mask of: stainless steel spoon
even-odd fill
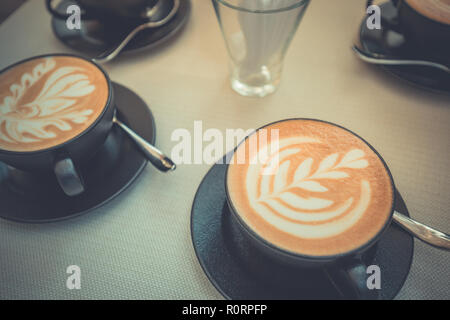
[[[159,150],[137,134],[127,126],[118,119],[115,114],[113,118],[113,123],[117,124],[129,137],[133,139],[136,144],[143,153],[148,160],[158,169],[163,172],[172,171],[176,169],[176,164]]]
[[[403,228],[414,236],[428,244],[444,250],[450,250],[450,235],[444,233],[427,226],[416,221],[402,214],[395,211],[393,217],[394,221]]]
[[[98,63],[104,63],[110,61],[116,57],[123,49],[137,34],[143,30],[150,28],[154,28],[159,27],[167,23],[177,12],[180,5],[180,0],[173,0],[173,6],[169,13],[165,17],[160,20],[156,21],[149,21],[142,24],[133,29],[119,44],[108,50],[92,60]],[[159,11],[164,4],[167,4],[167,0],[159,0],[156,5],[149,10],[144,14],[147,19],[155,16],[155,13]]]
[[[366,62],[373,64],[383,65],[412,66],[423,66],[438,69],[445,72],[450,74],[450,68],[447,66],[436,62],[421,60],[417,60],[399,59],[393,58],[379,54],[369,53],[359,48],[358,46],[354,45],[352,48],[353,50],[360,59]]]

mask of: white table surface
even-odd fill
[[[112,79],[133,89],[149,104],[157,122],[157,146],[169,152],[176,142],[171,141],[171,133],[178,128],[193,130],[194,120],[202,120],[204,129],[255,128],[272,121],[292,117],[320,118],[340,124],[362,135],[377,148],[389,165],[397,184],[413,218],[450,233],[450,97],[415,88],[355,59],[350,49],[364,12],[362,0],[333,1],[313,0],[288,51],[282,82],[278,92],[264,99],[252,99],[239,96],[231,90],[228,80],[227,53],[210,0],[194,0],[191,18],[182,34],[169,44],[153,50],[134,54],[126,54],[105,66]],[[69,221],[42,225],[21,224],[0,220],[0,299],[70,299],[74,298],[91,299],[115,298],[134,299],[218,299],[222,298],[204,274],[195,256],[190,235],[190,210],[197,187],[211,165],[182,165],[170,175],[159,173],[149,165],[135,184],[119,197],[92,213]],[[43,0],[30,0],[0,26],[0,68],[27,57],[50,52],[72,52],[53,35]],[[416,240],[412,269],[397,299],[450,299],[450,254],[430,247]],[[66,290],[66,266],[79,265],[82,271],[82,290]]]

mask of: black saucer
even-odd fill
[[[67,28],[65,20],[52,17],[52,28],[54,33],[63,43],[72,48],[83,53],[92,58],[95,57],[109,49],[122,39],[133,29],[138,25],[135,24],[126,24],[117,22],[109,24],[103,24],[97,21],[82,20],[80,31],[76,29],[71,30]],[[144,30],[137,34],[135,38],[131,40],[123,51],[135,51],[139,49],[149,49],[159,45],[175,36],[187,22],[190,15],[191,7],[190,0],[181,0],[179,10],[170,21],[161,27]],[[58,5],[57,10],[61,12],[66,12],[66,8],[74,2],[70,0],[64,0]]]
[[[244,246],[240,239],[230,237],[229,218],[225,203],[225,188],[224,184],[226,165],[216,164],[207,173],[199,187],[193,203],[191,215],[191,234],[194,247],[197,257],[206,275],[219,292],[227,299],[240,300],[281,299],[285,300],[304,299],[346,299],[335,288],[322,270],[296,270],[294,275],[287,273],[290,277],[284,276],[285,269],[278,267],[274,267],[272,263],[264,260],[249,248]],[[366,254],[365,261],[379,266],[381,270],[381,283],[380,298],[388,300],[394,298],[403,285],[409,272],[413,255],[413,238],[393,224],[389,228],[376,247],[372,249]],[[401,197],[397,192],[396,210],[409,216],[406,206]],[[241,244],[241,250],[233,249],[237,242]],[[250,268],[248,261],[253,261],[252,265],[259,266]],[[261,268],[263,272],[256,272]],[[268,279],[277,279],[274,282]]]
[[[433,57],[427,57],[425,53],[414,47],[400,34],[386,28],[385,24],[381,23],[381,29],[375,29],[371,30],[367,28],[366,16],[360,26],[360,42],[363,49],[370,53],[375,53],[390,56],[398,57],[402,59],[414,59],[429,60],[444,63],[439,58]],[[448,94],[450,93],[450,75],[444,72],[427,67],[405,66],[381,66],[386,70],[398,77],[414,85],[430,90]],[[397,8],[389,1],[380,5],[382,17],[390,22],[397,17]]]
[[[42,178],[11,168],[0,162],[0,217],[6,219],[20,222],[35,223],[51,222],[70,218],[85,213],[106,203],[123,191],[135,180],[146,166],[147,161],[128,137],[115,125],[105,143],[94,157],[90,163],[80,168],[87,190],[81,195],[74,197],[69,197],[64,194],[57,183],[56,178],[48,175]],[[113,83],[117,109],[119,118],[149,142],[154,143],[155,139],[155,125],[153,116],[145,102],[132,91],[121,85]]]

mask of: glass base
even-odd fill
[[[275,92],[278,87],[278,85],[276,84],[270,83],[263,85],[257,86],[253,86],[246,84],[242,82],[237,79],[231,79],[231,86],[235,91],[241,95],[245,96],[256,97],[264,97]]]

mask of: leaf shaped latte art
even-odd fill
[[[5,115],[13,111],[17,103],[22,97],[27,89],[27,88],[31,87],[38,81],[46,74],[54,68],[56,64],[53,59],[46,59],[44,63],[39,64],[33,69],[31,74],[27,73],[23,74],[20,80],[20,83],[12,84],[10,87],[11,96],[6,96],[3,101],[0,105],[0,115]]]
[[[96,87],[91,83],[86,70],[80,67],[65,66],[57,68],[55,61],[51,58],[46,58],[45,61],[35,66],[31,72],[22,75],[19,83],[15,83],[10,86],[11,95],[5,97],[0,105],[0,125],[4,130],[0,131],[0,139],[10,143],[30,143],[55,138],[56,134],[48,128],[53,126],[61,131],[71,131],[74,124],[82,124],[86,122],[94,111],[88,108],[80,109],[76,108],[77,100],[94,92]],[[30,89],[38,92],[35,96],[30,98],[26,94]],[[48,77],[42,85],[44,75]]]
[[[348,229],[360,219],[369,205],[371,192],[370,183],[363,179],[359,182],[360,192],[349,197],[344,201],[337,203],[331,198],[327,184],[330,180],[337,182],[351,178],[352,171],[362,169],[368,166],[364,151],[357,149],[350,150],[343,155],[338,152],[330,154],[321,159],[306,158],[299,163],[296,168],[291,168],[293,163],[292,159],[301,156],[303,143],[321,143],[318,139],[298,137],[297,143],[291,138],[279,141],[279,149],[274,151],[278,159],[277,169],[272,171],[272,175],[260,174],[267,170],[267,166],[275,166],[271,161],[254,165],[249,165],[246,177],[246,186],[251,206],[266,222],[283,231],[301,238],[321,238],[334,236]],[[312,197],[311,193],[318,195]],[[290,172],[294,174],[289,177]],[[272,154],[270,158],[275,158]]]

